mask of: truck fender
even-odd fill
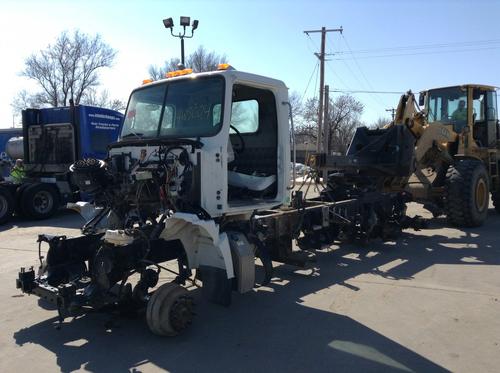
[[[191,269],[197,268],[201,266],[218,268],[224,270],[228,279],[234,278],[234,272],[231,252],[227,235],[219,232],[219,228],[213,220],[203,220],[194,214],[176,212],[172,217],[167,220],[166,226],[159,237],[168,240],[179,239],[182,243],[187,256],[188,266]]]

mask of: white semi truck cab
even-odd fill
[[[146,163],[156,164],[163,155],[174,159],[182,153],[183,149],[187,150],[185,164],[177,164],[177,168],[169,177],[169,184],[165,189],[165,196],[175,202],[182,199],[203,209],[212,217],[251,213],[257,209],[269,209],[280,205],[289,200],[290,166],[290,137],[288,95],[287,88],[283,82],[258,75],[237,71],[224,63],[218,71],[194,74],[188,69],[176,72],[169,78],[145,84],[132,92],[129,102],[120,139],[110,151],[110,157],[130,154],[131,159],[142,160]],[[172,148],[168,154],[161,153],[168,148]]]

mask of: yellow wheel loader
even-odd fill
[[[344,180],[350,178],[357,181],[358,185],[375,185],[383,192],[408,191],[415,201],[421,202],[435,217],[444,214],[454,226],[481,226],[487,216],[490,191],[495,208],[500,212],[499,150],[500,136],[497,110],[496,87],[475,84],[430,89],[420,93],[418,106],[414,94],[410,91],[401,97],[393,122],[381,129],[358,128],[346,156],[314,155],[311,160],[312,165],[334,171],[329,179],[328,185],[332,194],[345,195],[345,191],[338,181],[340,174]]]

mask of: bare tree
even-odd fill
[[[164,66],[160,66],[150,65],[148,69],[151,79],[155,80],[159,80],[165,78],[165,75],[167,72],[177,70],[178,66],[180,63],[180,59],[178,58],[173,58],[167,61],[166,60]]]
[[[186,58],[185,68],[192,68],[194,72],[212,71],[217,70],[219,64],[227,62],[227,57],[224,55],[220,55],[213,51],[209,52],[203,46],[199,46],[197,50],[196,50]],[[150,65],[148,71],[152,80],[157,80],[164,78],[166,73],[170,71],[177,70],[180,63],[180,58],[172,58],[166,61],[163,66]]]
[[[208,52],[203,46],[199,46],[192,54],[187,57],[186,63],[187,67],[192,68],[194,72],[198,72],[211,71],[217,70],[219,64],[227,63],[227,57],[224,55],[217,55],[214,51]]]
[[[329,129],[329,149],[332,151],[345,153],[347,149],[356,128],[361,125],[360,118],[363,111],[363,104],[350,95],[343,95],[330,100],[329,107],[330,109],[328,115],[325,119],[325,123]],[[317,141],[318,123],[318,100],[313,98],[306,101],[303,108],[302,115],[302,122],[298,130],[299,136],[305,141]]]
[[[23,89],[15,96],[11,103],[12,110],[14,115],[18,115],[23,109],[28,108],[39,108],[40,106],[39,102],[40,100],[37,95],[30,94],[28,91]]]
[[[391,123],[392,120],[390,118],[384,117],[379,117],[377,120],[367,127],[372,128],[382,128],[386,125],[390,123]]]
[[[299,93],[295,91],[294,91],[289,94],[289,102],[292,108],[292,115],[295,127],[300,126],[302,117],[303,109],[302,100]]]
[[[103,68],[111,66],[116,56],[116,51],[103,41],[100,35],[91,36],[76,30],[71,35],[67,32],[62,32],[53,44],[49,44],[45,49],[31,55],[25,61],[25,68],[20,74],[36,81],[41,88],[41,92],[34,94],[33,101],[40,105],[47,105],[55,107],[68,105],[71,98],[77,105],[88,90],[99,85],[99,71]]]
[[[118,111],[124,111],[126,107],[126,103],[118,99],[111,99],[108,90],[105,89],[99,92],[94,88],[89,88],[85,93],[80,103],[87,105],[105,108]]]

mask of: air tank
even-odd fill
[[[8,141],[6,145],[6,152],[9,157],[14,160],[17,159],[22,159],[24,158],[24,154],[23,137],[13,137],[8,140]]]

